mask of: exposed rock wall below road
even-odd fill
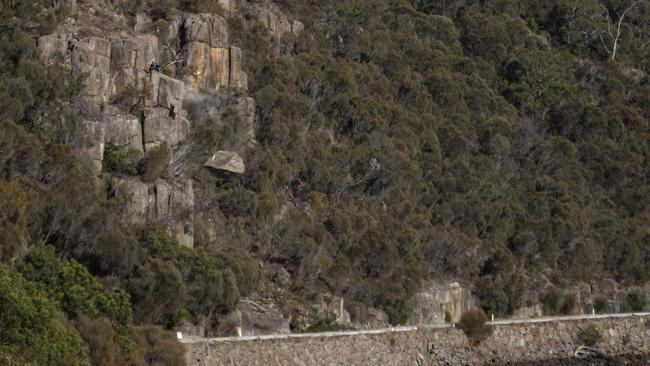
[[[629,314],[607,317],[571,317],[555,319],[508,322],[494,322],[494,333],[478,346],[471,346],[461,330],[451,327],[411,327],[376,331],[283,336],[279,337],[254,337],[186,341],[188,366],[239,365],[394,365],[495,364],[553,359],[570,358],[582,344],[579,337],[580,331],[590,324],[595,324],[602,332],[602,341],[598,347],[608,355],[637,353],[646,354],[650,349],[650,313],[639,314]]]

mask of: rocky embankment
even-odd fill
[[[188,364],[197,366],[241,364],[252,365],[311,365],[334,364],[357,365],[473,365],[490,364],[495,365],[518,364],[564,364],[560,362],[584,362],[590,358],[576,358],[575,353],[583,344],[581,333],[586,326],[596,326],[602,338],[597,347],[604,356],[593,358],[594,362],[615,362],[612,360],[642,360],[650,351],[650,315],[645,313],[597,317],[586,317],[499,323],[493,324],[493,334],[478,345],[472,345],[462,331],[453,327],[424,327],[400,329],[389,329],[379,332],[331,334],[258,338],[250,337],[240,340],[235,338],[221,339],[195,339],[186,341]]]

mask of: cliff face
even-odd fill
[[[89,162],[95,175],[104,178],[111,198],[125,199],[125,213],[130,221],[137,222],[155,221],[163,224],[182,245],[193,247],[193,232],[195,197],[192,180],[187,173],[187,159],[192,122],[188,118],[184,105],[188,98],[203,100],[217,117],[228,108],[234,108],[246,126],[245,136],[252,141],[255,137],[254,129],[255,107],[254,100],[246,95],[247,75],[242,69],[242,51],[229,43],[228,26],[224,17],[210,14],[190,14],[176,16],[169,24],[168,35],[163,39],[143,31],[150,28],[144,24],[137,24],[134,28],[137,32],[95,26],[102,5],[85,3],[78,6],[78,22],[67,22],[51,34],[42,36],[37,40],[45,62],[61,58],[73,71],[86,74],[83,128],[85,132],[84,142],[75,147],[78,154]],[[104,155],[107,144],[112,144],[140,158],[160,145],[166,145],[171,151],[167,164],[169,169],[153,182],[145,182],[139,177],[120,174],[106,174]],[[246,24],[260,23],[278,36],[282,33],[301,29],[298,25],[288,25],[287,17],[260,6],[244,6],[245,14],[255,14]],[[244,173],[244,162],[236,151],[213,151],[215,155],[205,164],[211,168],[237,174]],[[240,10],[234,0],[220,0],[220,4],[227,14],[234,15]],[[177,56],[169,61],[168,52]],[[170,49],[170,45],[178,45],[176,49]],[[219,157],[228,156],[227,162]]]
[[[467,288],[463,288],[458,282],[451,282],[449,283],[439,284],[433,283],[421,291],[415,294],[414,299],[414,305],[409,318],[409,323],[414,325],[421,324],[441,324],[445,323],[447,315],[450,317],[449,321],[455,322],[459,321],[462,314],[469,310],[477,308],[477,304],[475,299]]]

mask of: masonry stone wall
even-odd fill
[[[300,337],[196,340],[186,343],[188,366],[239,365],[401,365],[467,365],[495,364],[572,357],[576,349],[581,345],[578,335],[582,329],[592,323],[602,331],[603,340],[597,347],[609,355],[628,354],[648,354],[650,350],[650,315],[645,314],[621,317],[564,319],[535,322],[495,323],[493,334],[478,346],[471,346],[463,333],[457,328],[432,328],[414,327],[370,334],[356,334],[350,333],[314,335]]]

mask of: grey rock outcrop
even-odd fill
[[[170,116],[170,110],[163,108],[146,108],[144,113],[145,117],[144,130],[144,138],[145,150],[148,150],[161,144],[166,143],[170,146],[176,145],[185,140],[190,128],[189,122],[184,118],[174,118]]]
[[[184,20],[181,30],[183,61],[180,71],[188,85],[195,90],[201,90],[211,92],[226,88],[241,89],[247,89],[247,76],[242,69],[241,52],[239,48],[229,45],[226,20],[216,15],[205,14],[187,16]]]
[[[354,311],[352,312],[356,314],[357,321],[365,328],[368,329],[374,329],[385,328],[390,325],[390,320],[387,314],[383,310],[372,307],[362,306],[364,305],[358,305]]]
[[[78,145],[75,148],[76,153],[83,159],[89,162],[92,173],[96,176],[100,175],[102,171],[102,163],[105,145],[104,146],[105,134],[106,134],[105,125],[102,120],[85,120],[81,122],[84,129],[84,140]]]
[[[476,301],[469,291],[461,286],[458,282],[451,282],[441,284],[435,283],[431,283],[426,290],[416,293],[414,297],[414,305],[410,316],[408,322],[415,325],[420,324],[444,324],[446,313],[449,313],[453,322],[457,322],[465,311],[476,308]]]
[[[282,36],[288,33],[299,34],[304,30],[304,26],[301,22],[291,19],[279,10],[277,7],[270,4],[242,3],[239,8],[239,10],[242,14],[245,21],[246,28],[249,29],[254,25],[259,24],[266,28],[272,36],[278,39]]]
[[[148,209],[150,203],[149,188],[147,184],[134,177],[115,177],[111,179],[109,192],[112,197],[122,199],[126,202],[125,208],[126,210],[125,214],[132,219],[133,222],[140,223],[144,223],[147,217]]]
[[[147,93],[146,87],[151,75],[149,72],[151,61],[160,59],[160,53],[159,49],[158,38],[152,35],[138,35],[130,38],[114,37],[110,38],[111,47],[110,62],[111,86],[110,93],[110,97],[119,95],[127,90],[127,88],[134,88],[143,92]],[[152,90],[151,92],[154,96],[158,90]]]
[[[110,77],[111,53],[111,42],[107,39],[96,37],[92,37],[82,40],[74,40],[70,42],[69,48],[71,52],[70,56],[73,67],[79,71],[87,74],[86,81],[86,93],[95,100],[101,103],[107,103],[110,96],[109,90],[111,82]]]
[[[252,302],[242,301],[238,307],[242,315],[242,331],[243,335],[283,334],[286,334],[290,333],[290,319],[286,317],[280,312],[269,306],[264,306],[256,305]]]
[[[111,178],[109,190],[111,197],[124,200],[125,214],[132,222],[143,223],[150,221],[158,221],[165,227],[170,234],[176,238],[181,245],[193,247],[193,216],[194,194],[191,179],[183,179],[172,183],[162,180],[151,183],[145,183],[134,177]]]
[[[195,15],[189,15],[184,19],[181,33],[183,43],[199,42],[204,43],[213,48],[224,48],[228,47],[228,26],[226,20],[221,17],[209,14],[199,14]]]
[[[237,153],[230,151],[217,151],[204,165],[204,166],[220,171],[224,171],[236,174],[243,174],[245,171],[245,167],[244,163],[242,159]]]
[[[320,303],[315,304],[314,308],[318,311],[318,315],[322,315],[326,313],[333,314],[335,318],[335,323],[342,326],[349,325],[351,321],[349,312],[344,308],[344,299],[340,297],[330,295],[326,295]]]
[[[165,37],[161,39],[152,34],[147,34],[152,19],[138,14],[134,28],[135,36],[123,31],[126,20],[121,17],[114,28],[99,21],[98,5],[85,5],[77,20],[58,27],[57,32],[37,38],[44,62],[62,62],[73,71],[87,75],[82,107],[91,112],[82,115],[82,131],[74,149],[78,155],[88,161],[94,175],[107,184],[111,196],[124,202],[125,219],[135,222],[155,221],[161,223],[182,245],[193,246],[194,237],[194,193],[191,180],[186,175],[190,148],[189,141],[191,125],[182,103],[205,100],[216,121],[230,108],[234,108],[244,121],[245,136],[225,147],[236,152],[219,151],[205,164],[213,170],[238,174],[245,173],[245,164],[237,152],[255,138],[255,104],[252,98],[242,95],[241,91],[247,89],[247,75],[242,69],[242,51],[229,43],[228,24],[222,16],[207,14],[173,16],[169,21]],[[171,153],[169,166],[162,179],[147,183],[136,177],[104,172],[102,168],[105,149],[108,142],[141,158],[150,150],[162,144],[169,146]],[[217,0],[227,16],[235,15],[239,2],[235,0]],[[167,76],[157,68],[163,54],[179,58],[170,65],[161,65]],[[281,29],[288,29],[285,20],[280,20]]]
[[[107,107],[104,116],[105,135],[103,140],[97,144],[103,144],[104,142],[112,142],[121,148],[139,152],[141,156],[144,152],[142,142],[142,127],[138,118],[132,115],[119,112],[116,108],[111,107]]]

